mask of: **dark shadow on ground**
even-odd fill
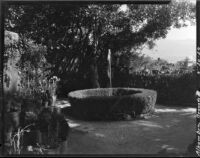
[[[78,119],[73,117],[72,113],[70,106],[63,108],[63,112],[70,124],[71,130],[67,144],[62,146],[62,153],[60,149],[59,154],[124,154],[153,154],[156,156],[194,156],[194,145],[192,146],[192,142],[195,138],[195,125],[196,119],[195,115],[196,113],[195,108],[187,107],[179,107],[177,106],[171,107],[159,105],[156,105],[156,110],[154,116],[148,119],[144,119],[125,121],[89,121]]]

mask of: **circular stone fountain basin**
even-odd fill
[[[97,88],[95,89],[89,89],[73,91],[68,94],[68,96],[71,106],[73,114],[78,117],[90,119],[101,118],[114,114],[133,114],[136,116],[142,114],[147,114],[153,112],[154,110],[155,105],[157,96],[157,92],[153,90],[146,89],[132,88]]]

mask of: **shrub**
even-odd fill
[[[122,76],[123,77],[119,76],[118,77],[113,79],[113,86],[116,87],[121,86],[125,87],[144,88],[156,90],[158,94],[157,103],[161,104],[174,105],[172,104],[181,105],[193,105],[197,104],[195,99],[194,94],[196,90],[196,78],[195,74],[191,73],[184,73],[186,74],[168,75],[143,75],[139,74]],[[122,79],[126,77],[126,80]]]
[[[149,113],[154,111],[154,108],[156,100],[157,94],[155,91],[151,90],[144,89],[126,88],[100,88],[98,89],[91,89],[75,91],[71,92],[68,94],[69,100],[72,106],[73,114],[79,117],[83,118],[92,119],[103,119],[117,113],[125,113],[123,114],[133,113],[136,115],[144,114]]]

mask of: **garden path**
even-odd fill
[[[183,154],[187,151],[187,147],[192,143],[195,138],[196,110],[195,108],[172,107],[160,105],[156,105],[155,115],[148,119],[141,119],[129,121],[116,121],[104,122],[86,121],[78,120],[71,118],[67,117],[71,130],[68,142],[64,142],[59,149],[53,150],[48,153],[55,154],[158,154],[162,155],[172,153],[179,155]],[[59,100],[56,105],[59,107],[64,108],[71,105],[65,100]]]

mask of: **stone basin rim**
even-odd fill
[[[92,120],[104,119],[115,117],[117,113],[118,114],[120,113],[125,115],[126,114],[131,115],[132,118],[141,114],[149,114],[153,112],[154,112],[155,102],[156,104],[157,92],[154,90],[138,88],[124,88],[118,87],[116,88],[100,88],[88,89],[73,91],[68,94],[68,98],[71,105],[72,112],[74,116],[81,119]],[[110,95],[109,91],[113,89],[113,95]]]
[[[73,98],[81,99],[92,98],[111,98],[126,97],[131,96],[135,95],[133,96],[138,96],[145,95],[145,96],[149,94],[149,92],[155,92],[155,91],[151,89],[137,88],[116,87],[114,88],[99,88],[85,89],[72,91],[68,93],[68,97]],[[105,96],[99,95],[93,95],[83,94],[87,92],[98,91],[103,91],[101,92],[106,91],[107,93],[112,90],[123,90],[127,91],[131,90],[136,92],[131,94],[124,94],[120,96],[112,95],[103,95]],[[78,95],[81,94],[83,95]]]

